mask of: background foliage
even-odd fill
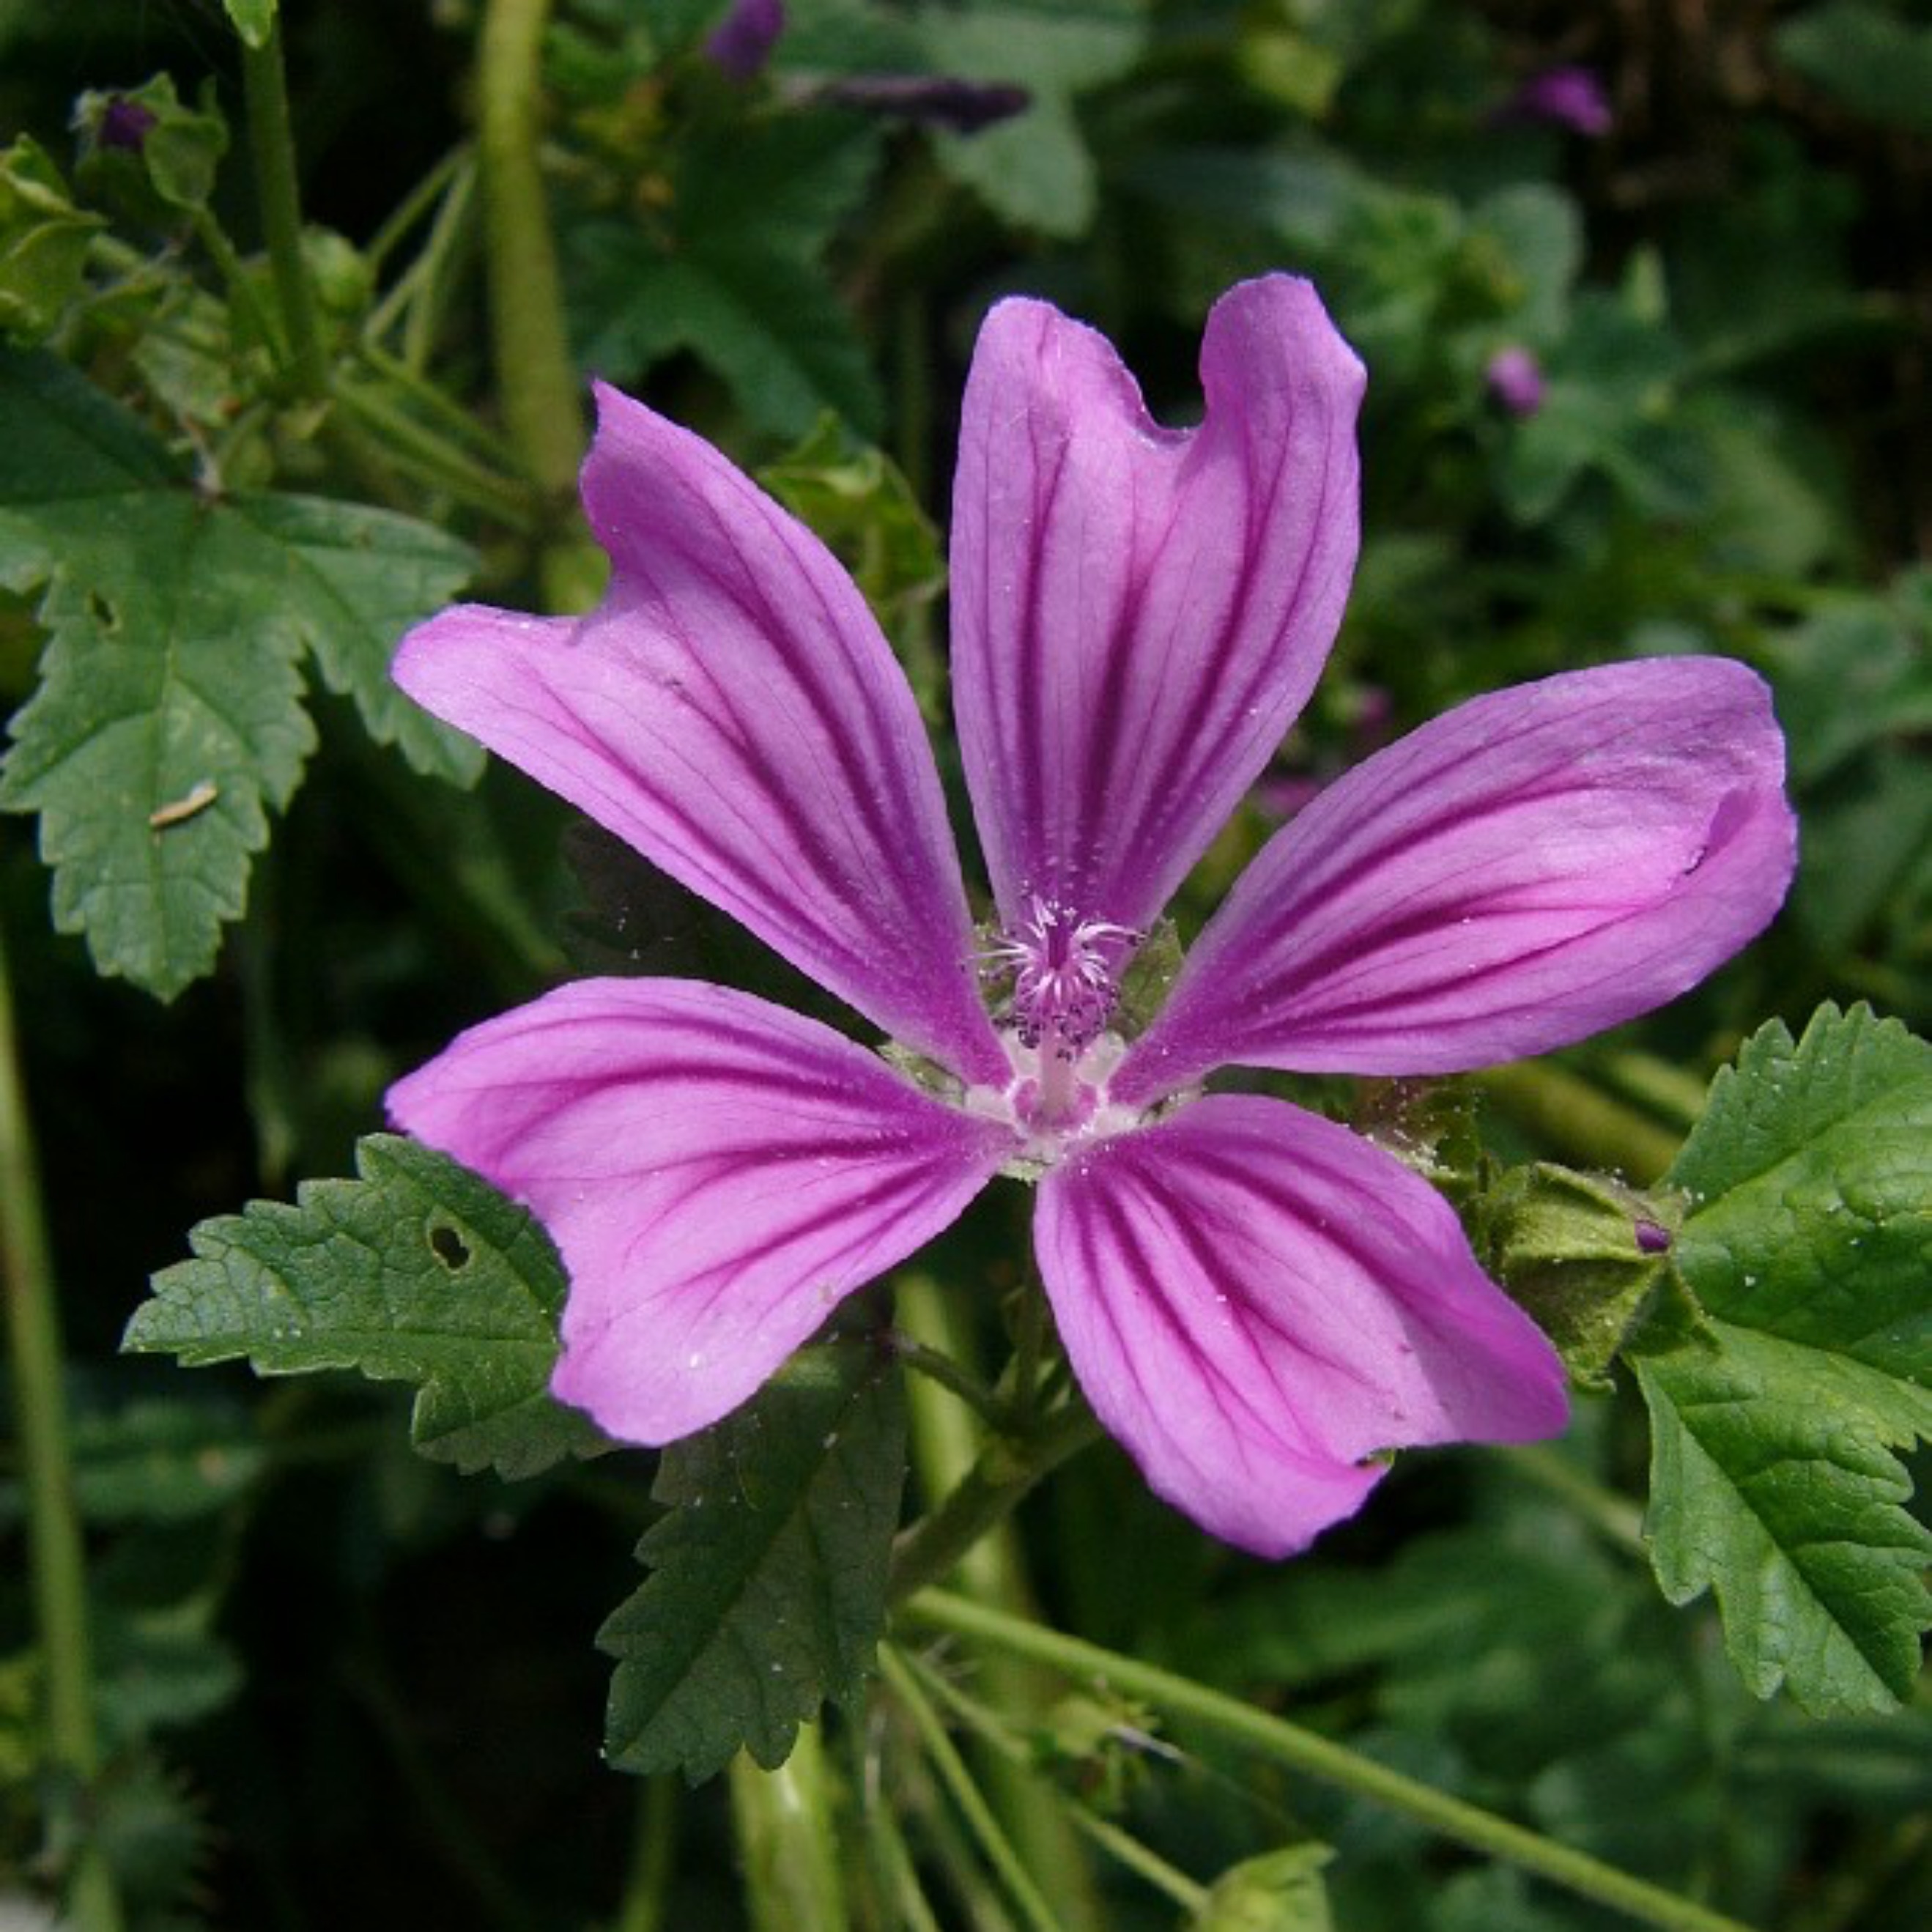
[[[1012,1203],[989,1200],[929,1260],[722,1430],[657,1458],[618,1454],[543,1393],[561,1291],[535,1227],[447,1163],[380,1134],[380,1093],[461,1027],[576,970],[697,972],[768,988],[782,970],[472,748],[431,724],[385,676],[394,638],[459,592],[526,605],[581,600],[596,571],[570,518],[573,385],[546,438],[500,338],[511,298],[480,188],[482,145],[500,136],[478,0],[0,0],[0,905],[65,1328],[76,1497],[86,1524],[100,1778],[87,1792],[48,1772],[22,1457],[0,1465],[0,1915],[76,1870],[84,1844],[141,1927],[731,1926],[777,1910],[760,1878],[770,1788],[736,1748],[834,1795],[791,1923],[1029,1922],[975,1841],[955,1774],[984,1792],[1022,1862],[1056,1874],[1048,1923],[1558,1931],[1618,1922],[1180,1712],[914,1627],[867,1703],[909,1450],[909,1512],[961,1480],[963,1411],[886,1370],[875,1346],[892,1319],[992,1372],[1018,1251]],[[1060,1628],[1342,1741],[1394,1768],[1750,1924],[1887,1932],[1932,1919],[1932,1726],[1918,1670],[1927,1430],[1932,486],[1924,463],[1932,27],[1922,6],[1884,0],[1538,4],[1538,0],[802,0],[758,74],[735,80],[706,56],[718,0],[559,0],[539,46],[542,182],[574,362],[720,441],[852,564],[902,652],[931,723],[946,718],[939,612],[952,413],[973,330],[997,295],[1023,289],[1103,328],[1170,420],[1193,407],[1192,359],[1208,302],[1234,277],[1291,266],[1313,275],[1371,370],[1356,595],[1328,677],[1255,800],[1178,909],[1188,928],[1312,784],[1460,698],[1562,666],[1709,649],[1772,679],[1790,743],[1804,859],[1786,914],[1754,950],[1696,995],[1526,1076],[1336,1092],[1355,1118],[1398,1132],[1466,1210],[1496,1266],[1569,1346],[1590,1396],[1561,1448],[1415,1458],[1309,1558],[1267,1567],[1207,1542],[1146,1496],[1111,1448],[1070,1462],[956,1580]],[[274,234],[271,50],[284,74],[304,232]],[[1093,1848],[1130,1830],[1198,1895],[1151,1887]],[[1566,68],[1594,76],[1598,111],[1552,118],[1534,84]],[[1645,1261],[1634,1213],[1666,1216],[1676,1241]],[[1496,358],[1533,358],[1540,393],[1506,392]]]

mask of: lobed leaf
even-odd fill
[[[1932,1555],[1932,1535],[1905,1508],[1912,1484],[1893,1450],[1932,1432],[1932,1195],[1924,1152],[1932,1121],[1932,1047],[1862,1006],[1845,1014],[1825,1006],[1796,1043],[1780,1023],[1762,1028],[1714,1085],[1708,1108],[1668,1178],[1693,1203],[1672,1259],[1707,1318],[1694,1330],[1638,1336],[1630,1352],[1653,1424],[1650,1538],[1659,1582],[1673,1602],[1715,1590],[1734,1664],[1760,1696],[1783,1685],[1808,1711],[1886,1710],[1910,1694],[1929,1612],[1920,1572]]]
[[[750,125],[694,140],[681,158],[665,231],[604,219],[584,223],[567,239],[575,262],[576,332],[580,360],[615,377],[630,378],[673,352],[688,350],[726,382],[754,425],[783,436],[802,436],[828,409],[863,429],[876,429],[881,410],[878,387],[851,317],[820,260],[836,233],[866,194],[880,151],[876,130],[842,117],[821,116]]]
[[[50,634],[38,690],[12,722],[13,746],[0,778],[0,808],[38,813],[41,856],[54,870],[53,916],[60,930],[85,934],[98,968],[170,999],[213,966],[222,926],[244,910],[250,862],[268,839],[268,813],[289,802],[316,738],[303,702],[302,657],[312,650],[326,683],[355,699],[373,736],[396,744],[418,769],[466,779],[481,770],[478,750],[415,712],[387,683],[387,659],[403,627],[452,593],[470,568],[467,548],[423,524],[361,506],[267,493],[225,497],[198,489],[140,423],[50,356],[0,356],[0,407],[10,431],[0,448],[0,585],[39,596],[38,617]]]
[[[554,1402],[548,1393],[566,1276],[548,1239],[533,1216],[446,1157],[404,1137],[376,1134],[358,1144],[358,1178],[304,1184],[295,1204],[255,1202],[241,1214],[203,1221],[190,1233],[195,1258],[162,1270],[129,1324],[122,1346],[132,1352],[172,1354],[190,1366],[244,1358],[264,1375],[352,1367],[371,1378],[416,1384],[412,1439],[424,1454],[470,1472],[486,1466],[512,1479],[533,1474],[566,1457],[595,1453],[602,1440],[586,1418]]]
[[[754,1401],[712,1429],[665,1450],[654,1494],[671,1512],[646,1534],[638,1552],[653,1574],[605,1623],[598,1643],[617,1659],[607,1720],[606,1753],[620,1768],[645,1774],[679,1770],[693,1784],[716,1772],[742,1748],[769,1769],[788,1756],[799,1727],[827,1700],[842,1703],[856,1694],[868,1675],[885,1617],[887,1568],[904,1470],[903,1388],[896,1366],[862,1338],[807,1348]]]

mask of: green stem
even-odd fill
[[[836,1826],[830,1772],[818,1726],[802,1724],[790,1756],[776,1769],[763,1770],[742,1751],[729,1766],[728,1780],[746,1897],[754,1932],[848,1932],[849,1922]]]
[[[388,258],[411,229],[428,218],[470,160],[467,143],[459,143],[448,150],[410,190],[381,224],[362,253],[372,272],[379,276]]]
[[[1507,1444],[1500,1450],[1504,1465],[1566,1504],[1617,1550],[1647,1563],[1649,1552],[1642,1533],[1642,1509],[1635,1503],[1598,1483],[1579,1468],[1559,1450],[1546,1444]]]
[[[1601,1076],[1621,1096],[1649,1110],[1680,1132],[1687,1134],[1703,1113],[1709,1085],[1707,1079],[1654,1054],[1631,1049],[1609,1055],[1600,1064]]]
[[[1028,1492],[1054,1468],[1098,1438],[1101,1431],[1084,1404],[1071,1401],[1048,1416],[1024,1438],[999,1436],[988,1442],[970,1470],[940,1505],[901,1535],[893,1560],[890,1596],[896,1604],[949,1573],[989,1529],[1004,1520]]]
[[[354,352],[356,363],[376,378],[385,388],[419,411],[454,448],[466,448],[472,457],[506,478],[524,482],[515,455],[502,438],[461,403],[408,363],[370,340],[358,344]]]
[[[26,1094],[2,932],[0,935],[0,1258],[27,1520],[32,1598],[45,1681],[48,1756],[53,1768],[90,1786],[101,1767],[92,1700],[92,1678],[82,1536],[76,1502],[62,1376],[63,1354],[36,1154]],[[117,1932],[122,1921],[111,1870],[90,1836],[76,1852],[68,1909],[75,1932]]]
[[[561,502],[570,497],[584,448],[580,387],[568,349],[559,268],[538,157],[542,44],[551,0],[488,0],[479,51],[479,155],[488,241],[486,251],[497,384],[512,442],[541,490]]]
[[[903,1365],[958,1397],[983,1421],[991,1424],[1000,1419],[1001,1404],[993,1390],[978,1376],[953,1358],[902,1330],[895,1332],[891,1343],[892,1354]]]
[[[531,534],[538,528],[538,515],[526,492],[514,482],[466,455],[430,428],[393,405],[374,390],[344,385],[336,398],[343,412],[372,434],[385,460],[520,534]]]
[[[948,1681],[916,1654],[907,1653],[905,1658],[929,1694],[950,1711],[1003,1765],[1026,1776],[1036,1792],[1042,1786],[1054,1802],[1052,1812],[1089,1838],[1114,1859],[1190,1912],[1198,1912],[1208,1900],[1208,1889],[1049,1780],[1042,1780],[1029,1750],[1015,1738],[1004,1720]]]
[[[329,392],[329,371],[314,290],[302,247],[302,224],[294,142],[284,64],[280,22],[277,18],[259,50],[242,43],[242,58],[250,140],[260,215],[290,359],[289,370],[300,394],[319,400]]]
[[[940,1922],[926,1898],[915,1866],[891,1806],[876,1803],[866,1808],[866,1822],[878,1889],[888,1910],[897,1915],[891,1922],[903,1932],[943,1932]]]
[[[1007,1393],[1010,1405],[1007,1426],[1012,1432],[1024,1434],[1030,1426],[1038,1411],[1042,1388],[1042,1372],[1046,1346],[1048,1318],[1044,1288],[1030,1263],[1020,1291],[1022,1298],[1017,1318],[1014,1352],[1010,1367]]]
[[[1655,1180],[1670,1166],[1682,1142],[1677,1136],[1573,1072],[1543,1061],[1524,1061],[1485,1070],[1471,1076],[1499,1109],[1569,1160],[1616,1172],[1640,1186]]]
[[[980,1770],[988,1798],[1054,1910],[1063,1932],[1099,1932],[1106,1922],[1089,1861],[1058,1809],[1039,1804],[1039,1783],[1028,1767],[1001,1754],[981,1755]],[[999,1420],[998,1404],[970,1413],[935,1387],[913,1386],[908,1392],[914,1464],[924,1497],[945,1500],[972,1480],[988,1450],[987,1424]],[[1022,1548],[1012,1522],[1003,1516],[980,1528],[950,1571],[954,1586],[968,1595],[1015,1615],[1030,1615],[1036,1608]],[[908,1272],[896,1282],[896,1307],[902,1324],[927,1340],[946,1360],[973,1360],[975,1338],[965,1298],[946,1294],[930,1276]],[[1032,1712],[1045,1708],[1053,1693],[1048,1674],[1020,1659],[990,1658],[980,1682],[984,1694],[1003,1710]],[[962,1532],[974,1531],[970,1516],[958,1525]]]
[[[938,1590],[928,1588],[902,1606],[904,1618],[1050,1665],[1078,1681],[1096,1680],[1243,1744],[1292,1772],[1321,1780],[1402,1814],[1480,1854],[1501,1859],[1664,1932],[1748,1932],[1738,1922],[1370,1760],[1339,1743],[1176,1674]]]
[[[276,363],[282,362],[288,354],[286,338],[262,302],[254,284],[226,233],[205,206],[194,210],[191,223],[196,239],[220,275],[231,304]]]
[[[907,1664],[892,1645],[881,1646],[878,1657],[882,1675],[907,1713],[934,1769],[986,1859],[1000,1880],[1024,1922],[1035,1932],[1058,1932],[1058,1922],[982,1796],[940,1718]]]

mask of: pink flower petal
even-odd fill
[[[746,1400],[847,1297],[950,1225],[1012,1151],[1010,1132],[926,1096],[869,1052],[814,1022],[732,989],[680,980],[592,980],[574,984],[475,1028],[389,1093],[389,1112],[398,1126],[473,1168],[533,1209],[558,1245],[571,1278],[554,1390],[620,1439],[658,1444],[706,1426]]]
[[[1387,1448],[1458,1441],[1519,1442],[1558,1432],[1568,1412],[1562,1367],[1539,1330],[1480,1270],[1451,1210],[1423,1180],[1349,1131],[1280,1101],[1226,1095],[1198,1100],[1150,1127],[1096,1144],[1050,1172],[1040,1186],[1035,1240],[1043,1277],[1074,1372],[1100,1420],[1135,1458],[1154,1490],[1217,1536],[1263,1556],[1286,1556],[1354,1510],[1383,1472],[1370,1458]]]
[[[393,675],[416,700],[518,765],[746,926],[884,1030],[975,1081],[1003,1080],[1006,1066],[977,995],[968,912],[936,770],[910,689],[852,580],[820,542],[708,445],[610,388],[599,388],[600,430],[583,476],[586,510],[615,568],[612,586],[600,610],[582,620],[542,620],[468,605],[442,614],[405,639]]]
[[[1190,434],[1156,427],[1132,380],[1105,339],[1038,302],[1008,301],[991,313],[978,342],[964,406],[952,546],[953,678],[964,760],[995,895],[1010,927],[1023,919],[1032,894],[1090,919],[1143,928],[1153,920],[1271,754],[1317,677],[1336,629],[1357,554],[1358,475],[1353,430],[1364,373],[1307,284],[1278,275],[1237,286],[1214,308],[1202,348],[1206,419]]]
[[[1378,1074],[1458,1071],[1554,1048],[1651,1010],[1687,990],[1762,931],[1781,904],[1795,865],[1795,824],[1782,793],[1784,748],[1765,684],[1747,668],[1724,659],[1654,659],[1586,670],[1474,699],[1370,758],[1322,793],[1255,860],[1202,934],[1166,1008],[1114,1078],[1115,1097],[1138,1105],[1226,1063]]]

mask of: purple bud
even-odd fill
[[[159,118],[152,109],[125,96],[115,96],[110,100],[101,113],[94,134],[99,147],[139,152]]]
[[[1668,1252],[1672,1245],[1672,1236],[1666,1228],[1654,1222],[1640,1219],[1636,1222],[1634,1229],[1636,1244],[1640,1252],[1648,1255],[1658,1255]]]
[[[1490,358],[1484,378],[1490,397],[1510,414],[1520,418],[1535,415],[1544,400],[1545,385],[1541,368],[1533,352],[1518,345],[1502,348]]]
[[[749,82],[763,69],[787,22],[783,0],[737,0],[704,44],[706,56],[730,79],[741,83]]]
[[[1600,82],[1591,70],[1580,66],[1559,66],[1544,70],[1525,81],[1502,109],[1499,118],[1538,121],[1566,127],[1581,135],[1598,138],[1609,132],[1614,120],[1610,104]]]

